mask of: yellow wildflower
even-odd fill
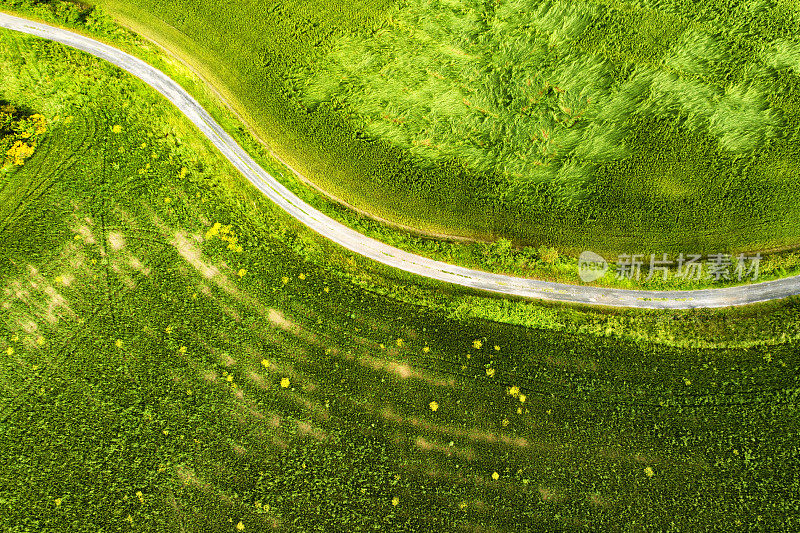
[[[179,353],[183,354],[187,352],[187,347],[185,346],[181,346],[178,351],[179,351]]]
[[[391,502],[393,506],[397,506],[399,503],[399,499],[398,497],[394,497]]]
[[[262,358],[261,363],[265,368],[269,368],[270,364],[269,360],[265,359],[263,359]]]
[[[164,200],[164,202],[168,204],[172,201],[170,197],[165,197]]]
[[[526,395],[524,394],[520,394],[519,397],[520,402],[523,403],[524,403],[526,399]]]
[[[237,272],[237,274],[240,278],[244,276],[247,272],[247,270],[243,268]]]
[[[474,340],[472,344],[474,349],[480,349],[482,346],[482,342],[479,340]]]
[[[300,273],[298,276],[298,278],[302,280],[306,279],[306,274],[304,273]]]
[[[437,411],[439,406],[439,404],[435,401],[431,401],[429,405],[430,409],[433,411]]]
[[[396,341],[396,345],[399,347],[402,347],[404,342],[402,338],[398,338]]]
[[[124,342],[120,339],[116,339],[115,344],[115,345],[117,348],[121,348],[123,343]]]
[[[517,397],[519,394],[519,387],[517,386],[513,386],[509,388],[508,393],[510,395],[514,397]]]
[[[121,125],[117,124],[112,127],[112,131],[115,133],[119,133],[123,130],[122,129]]]
[[[499,478],[499,473],[495,471],[494,473],[493,471],[492,478],[494,480],[498,480]]]
[[[57,507],[61,505],[62,501],[62,499],[61,498],[57,498],[56,500],[55,498],[55,504]]]
[[[213,226],[206,231],[205,237],[206,239],[210,239],[219,233],[219,232],[221,225],[219,222],[217,222],[213,224]]]
[[[36,135],[40,135],[46,132],[47,130],[45,117],[40,114],[35,114],[30,117],[33,121],[35,125],[36,129]]]
[[[691,385],[691,381],[687,378],[684,377],[683,379],[686,386]]]
[[[289,278],[287,276],[283,276],[281,279],[282,283],[285,284],[289,282]]]
[[[493,368],[487,368],[486,371],[487,376],[489,377],[493,377],[495,374],[495,369]]]
[[[427,346],[426,345],[423,349],[424,354],[425,353],[428,353],[430,350],[431,349]]]
[[[500,351],[500,346],[496,345],[494,347],[495,351]]]
[[[35,147],[35,143],[29,145],[22,141],[17,140],[11,148],[7,151],[6,155],[10,158],[14,165],[20,166],[24,164],[24,160],[31,156],[33,154]]]
[[[288,388],[290,385],[290,381],[288,377],[285,377],[281,379],[280,384],[282,388]]]
[[[649,477],[652,477],[654,474],[654,472],[652,468],[648,466],[644,470],[645,474]]]
[[[7,355],[11,356],[14,352],[14,351],[13,347],[8,347],[6,350]]]
[[[245,528],[244,523],[243,525],[242,521],[239,521],[236,526],[236,529],[239,531],[243,531]]]
[[[326,287],[323,289],[325,293],[329,293],[330,291],[331,290],[327,287]]]

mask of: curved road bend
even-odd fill
[[[274,202],[293,217],[321,235],[358,254],[395,268],[445,282],[506,295],[551,301],[634,308],[677,309],[722,307],[762,302],[800,294],[800,276],[734,287],[685,291],[653,291],[604,288],[542,281],[484,272],[436,261],[395,248],[361,234],[329,217],[305,203],[260,167],[192,96],[162,72],[134,56],[95,40],[67,30],[0,13],[0,27],[61,43],[105,60],[139,78],[159,92],[177,107],[222,153],[245,177]]]

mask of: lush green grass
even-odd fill
[[[794,247],[797,243],[797,196],[784,193],[797,185],[790,169],[797,165],[795,134],[797,130],[796,11],[787,4],[705,2],[702,6],[680,2],[543,3],[532,0],[496,3],[410,1],[401,5],[334,3],[311,9],[304,3],[238,3],[224,8],[211,2],[108,0],[100,3],[130,20],[149,25],[151,34],[185,52],[226,87],[245,115],[296,167],[339,198],[394,221],[457,234],[510,237],[517,244],[552,245],[569,254],[588,248],[601,252],[719,252]]]
[[[404,249],[437,259],[491,271],[573,283],[578,281],[576,258],[558,254],[553,248],[509,247],[510,241],[504,240],[483,244],[462,244],[415,237],[403,231],[397,231],[339,206],[328,203],[306,188],[281,164],[277,163],[265,149],[243,130],[237,118],[220,107],[215,95],[197,77],[171,58],[163,56],[131,34],[120,29],[103,15],[69,4],[42,4],[25,12],[47,20],[72,26],[77,22],[78,31],[88,30],[97,37],[108,40],[158,66],[192,92],[226,129],[272,173],[284,182],[305,200],[345,223],[368,235]],[[716,281],[706,278],[697,280],[683,279],[672,277],[665,283],[659,275],[648,281],[616,280],[613,268],[595,284],[632,288],[640,287],[662,289],[680,288],[684,289],[737,284],[736,278]],[[759,271],[761,280],[797,274],[797,266],[800,255],[795,253],[770,254],[762,259]],[[499,320],[510,320],[527,325],[541,326],[538,312],[523,312],[511,319],[506,310],[492,315]],[[647,257],[644,257],[643,279],[647,269]],[[549,327],[553,324],[549,318],[542,323]],[[364,264],[365,269],[372,269],[375,265]],[[456,308],[462,311],[465,306],[459,303]],[[317,258],[325,254],[317,251]],[[487,316],[484,309],[480,316]]]
[[[208,92],[208,88],[180,64],[169,58],[153,53],[151,48],[119,29],[103,17],[89,11],[82,13],[76,7],[69,11],[59,8],[55,14],[55,20],[62,24],[72,25],[77,22],[80,29],[87,29],[100,38],[111,39],[113,43],[151,62],[169,73],[195,95],[262,164],[308,202],[341,221],[369,235],[404,249],[440,260],[486,270],[528,277],[573,283],[579,282],[576,258],[560,254],[550,247],[508,247],[509,241],[502,239],[493,243],[464,243],[442,242],[433,239],[416,237],[405,232],[392,229],[323,199],[300,183],[283,165],[276,164],[271,156],[249,136],[245,135],[237,118],[220,109],[216,96]],[[685,289],[736,284],[737,279],[715,281],[706,277],[698,280],[680,279],[673,274],[668,281],[663,281],[660,275],[646,281],[647,256],[642,277],[640,281],[615,279],[614,268],[594,284],[631,288],[639,287],[661,289]],[[759,274],[760,281],[797,273],[798,254],[786,252],[762,258]],[[29,13],[52,21],[54,16],[46,4]],[[173,31],[168,37],[183,42]],[[141,28],[147,36],[150,32],[147,28]],[[613,263],[615,256],[606,256]],[[61,4],[50,4],[58,8]]]
[[[41,148],[3,183],[25,202],[0,205],[5,222],[0,234],[0,329],[0,521],[5,531],[236,531],[240,521],[245,531],[424,530],[711,529],[797,527],[800,486],[791,467],[797,441],[797,340],[773,338],[777,345],[724,349],[684,348],[498,324],[404,303],[358,286],[353,281],[401,294],[422,296],[435,285],[418,288],[396,272],[365,270],[357,259],[300,230],[216,157],[179,114],[139,82],[85,55],[5,31],[0,32],[0,97],[41,112],[51,125]],[[774,306],[775,328],[799,322],[795,304]],[[466,298],[465,293],[433,291],[441,298]],[[694,332],[712,341],[721,329]],[[694,312],[664,315],[700,321]]]
[[[797,208],[797,198],[780,192],[797,185],[788,169],[796,167],[796,54],[800,46],[785,37],[796,21],[779,17],[776,9],[752,7],[775,17],[758,19],[754,28],[749,15],[726,9],[710,20],[692,6],[667,13],[664,4],[656,8],[597,3],[549,2],[521,0],[496,3],[413,0],[401,3],[379,29],[341,39],[326,57],[295,77],[304,102],[312,108],[324,103],[358,115],[355,119],[370,136],[386,139],[428,162],[456,159],[473,169],[502,177],[493,190],[478,189],[489,205],[502,206],[522,215],[510,234],[519,239],[601,250],[695,250],[772,248],[797,244],[797,226],[785,222]],[[558,237],[543,238],[557,226],[562,226]],[[742,42],[745,29],[755,35]]]

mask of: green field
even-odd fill
[[[0,519],[3,531],[411,531],[796,529],[800,524],[800,486],[796,476],[800,303],[793,300],[751,310],[666,313],[608,313],[483,298],[379,268],[375,270],[292,223],[217,156],[181,115],[141,82],[79,52],[2,30],[0,34],[0,100],[42,115],[49,125],[32,156],[2,176],[0,215]],[[482,310],[540,320],[534,328],[473,318]],[[741,348],[669,346],[670,332],[681,341],[741,341]],[[586,328],[584,334],[559,330],[558,321]],[[427,307],[399,301],[427,299]]]
[[[282,165],[275,165],[262,146],[256,144],[250,136],[244,135],[240,120],[221,110],[217,95],[209,93],[207,84],[198,79],[174,59],[152,54],[152,48],[131,41],[130,37],[115,30],[115,25],[102,17],[90,16],[86,24],[81,23],[75,9],[71,13],[57,12],[54,20],[71,25],[77,22],[96,36],[106,39],[149,61],[153,61],[176,78],[211,111],[241,143],[281,180],[306,201],[344,223],[366,234],[403,249],[439,260],[488,271],[569,283],[579,283],[576,258],[562,248],[560,252],[551,246],[534,244],[519,248],[520,243],[502,239],[487,243],[455,243],[412,235],[403,230],[399,231],[346,208],[327,201],[300,181]],[[616,279],[614,268],[594,284],[627,288],[672,289],[690,289],[739,283],[736,279],[715,281],[707,278],[697,280],[681,279],[673,274],[669,281],[663,281],[660,275],[646,281],[646,272],[639,281]],[[149,37],[154,37],[162,42],[166,38],[182,54],[203,55],[188,42],[185,36],[151,18],[147,18],[148,27],[124,15],[121,20]],[[758,279],[763,280],[797,274],[800,255],[794,252],[773,253],[761,261]],[[53,14],[42,4],[35,12],[37,17],[53,20]],[[202,65],[189,58],[205,78],[214,79],[215,75]],[[229,101],[236,100],[224,87],[218,86]],[[276,135],[295,134],[291,130],[280,128]],[[307,153],[297,146],[291,151],[295,155]],[[341,158],[336,158],[333,164],[341,171]],[[310,124],[305,119],[297,127],[302,129]],[[229,68],[222,64],[215,64],[214,70]],[[325,160],[325,155],[315,159],[315,164]],[[160,28],[164,32],[154,35],[154,28]],[[247,110],[238,109],[240,115],[247,115]],[[606,253],[606,257],[613,262],[615,257]],[[292,163],[292,156],[282,155]],[[314,113],[321,113],[319,106]],[[357,158],[363,162],[363,154]]]
[[[599,252],[699,252],[781,250],[798,245],[798,196],[786,193],[797,187],[798,75],[798,11],[791,2],[589,2],[521,0],[487,4],[471,1],[346,2],[311,6],[306,2],[239,2],[231,6],[202,1],[101,0],[114,15],[174,49],[223,87],[238,109],[279,154],[326,191],[348,203],[390,220],[427,230],[472,237],[507,237],[517,245],[554,246],[567,255],[589,248]]]

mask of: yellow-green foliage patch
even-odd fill
[[[39,114],[24,115],[14,105],[0,104],[0,172],[8,171],[13,166],[21,166],[33,154],[39,139],[47,130],[46,118]]]

